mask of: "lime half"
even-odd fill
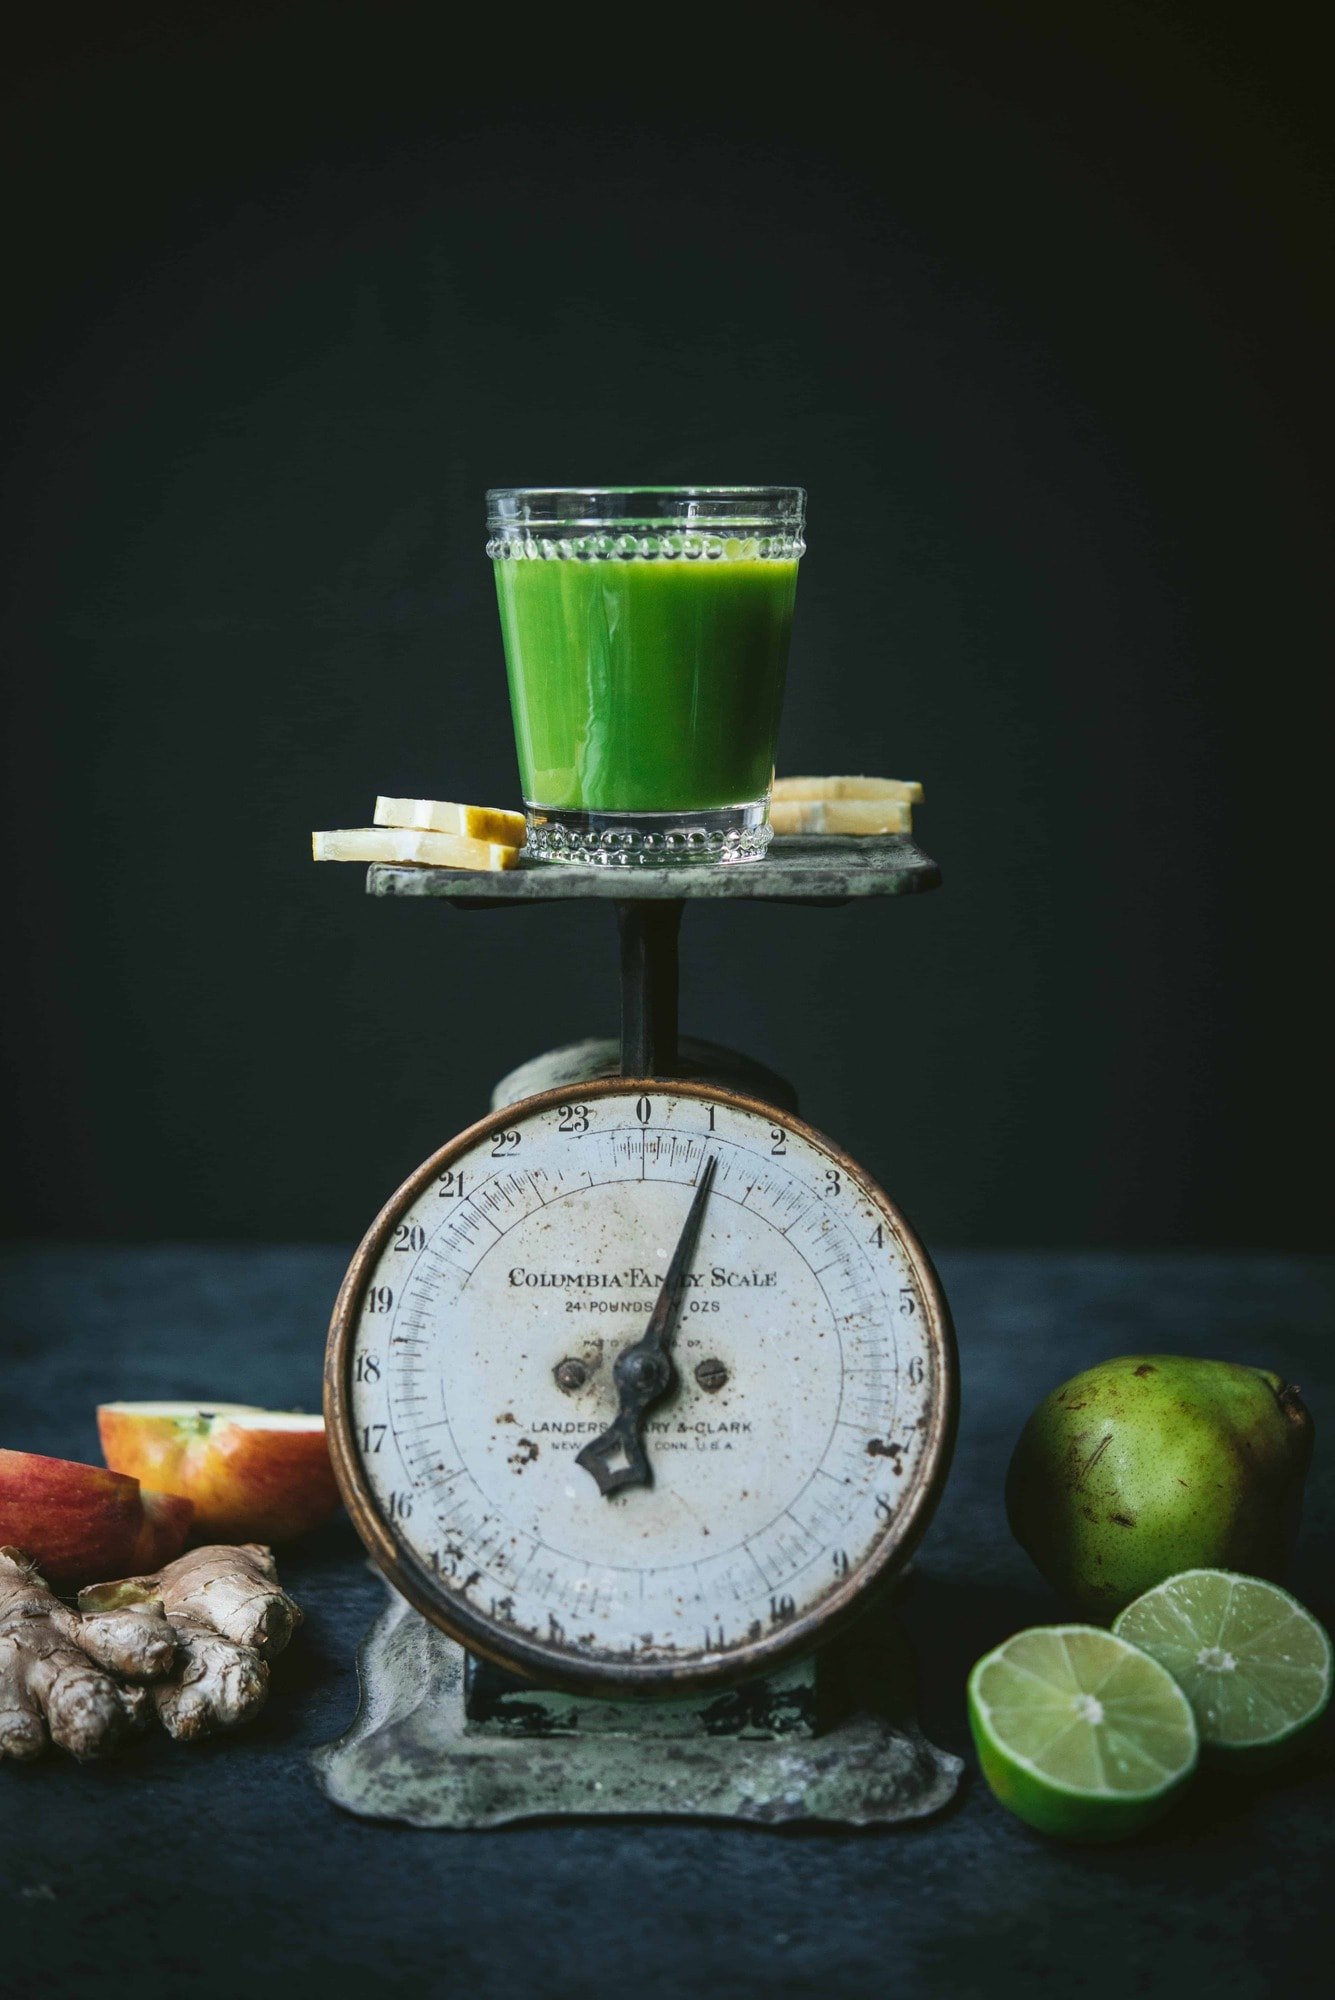
[[[1184,1689],[1195,1715],[1202,1743],[1211,1750],[1260,1762],[1286,1747],[1321,1714],[1331,1697],[1333,1648],[1325,1630],[1293,1597],[1270,1582],[1218,1570],[1194,1569],[1176,1575],[1132,1602],[1117,1617],[1113,1631],[1159,1661]]]
[[[1045,1833],[1083,1841],[1119,1840],[1159,1816],[1197,1764],[1198,1736],[1190,1705],[1169,1671],[1123,1639],[1098,1628],[1074,1625],[1024,1630],[977,1662],[967,1685],[970,1721],[983,1772],[997,1798],[1026,1822]]]

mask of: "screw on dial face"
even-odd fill
[[[954,1357],[948,1315],[928,1259],[897,1209],[856,1162],[811,1127],[761,1101],[693,1082],[612,1079],[515,1103],[450,1141],[391,1197],[354,1258],[334,1313],[326,1375],[327,1436],[345,1498],[370,1552],[409,1601],[471,1650],[537,1682],[602,1695],[720,1688],[819,1643],[908,1557],[942,1485],[954,1422]],[[652,1469],[652,1495],[627,1492],[610,1506],[589,1459],[615,1414]],[[637,1358],[650,1376],[632,1394]]]
[[[577,1454],[576,1463],[592,1474],[604,1498],[631,1487],[652,1485],[653,1471],[642,1439],[646,1416],[676,1385],[679,1377],[670,1351],[684,1284],[696,1246],[703,1214],[717,1164],[713,1157],[701,1168],[696,1189],[645,1334],[619,1354],[612,1373],[619,1399],[616,1417],[606,1430]]]

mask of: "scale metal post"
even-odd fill
[[[703,1815],[765,1826],[804,1821],[871,1826],[921,1817],[944,1806],[957,1790],[962,1763],[925,1740],[916,1720],[912,1660],[883,1595],[848,1630],[820,1650],[719,1692],[666,1699],[614,1700],[541,1688],[473,1655],[411,1607],[391,1586],[388,1603],[358,1651],[361,1707],[346,1734],[312,1754],[319,1781],[332,1801],[360,1815],[434,1827],[477,1828],[552,1816]],[[491,1097],[495,1111],[545,1091],[571,1089],[613,1076],[707,1082],[796,1114],[797,1094],[786,1080],[734,1050],[678,1035],[678,937],[686,901],[727,899],[834,907],[865,898],[922,893],[940,886],[939,867],[906,837],[777,838],[764,860],[736,866],[654,870],[527,863],[499,874],[374,866],[366,886],[373,896],[446,901],[465,911],[580,899],[615,903],[620,937],[621,1037],[581,1041],[537,1057],[501,1079]]]

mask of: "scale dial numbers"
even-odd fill
[[[723,1686],[821,1641],[908,1557],[944,1480],[954,1421],[956,1368],[948,1313],[929,1261],[893,1204],[851,1159],[809,1126],[761,1101],[691,1083],[610,1081],[528,1099],[470,1128],[424,1164],[395,1194],[361,1244],[334,1309],[326,1375],[326,1415],[336,1470],[355,1523],[388,1576],[422,1612],[472,1650],[546,1684],[609,1695]],[[616,1358],[645,1333],[704,1167],[714,1171],[669,1338],[675,1382],[642,1423],[651,1483],[605,1495],[577,1458],[617,1415]]]

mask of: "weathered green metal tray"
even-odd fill
[[[579,899],[662,902],[728,899],[834,906],[865,898],[921,893],[941,886],[940,867],[906,836],[776,836],[764,860],[728,865],[655,868],[524,862],[509,871],[493,873],[438,868],[374,866],[368,872],[367,893],[382,897],[442,899],[462,908],[488,908]]]

